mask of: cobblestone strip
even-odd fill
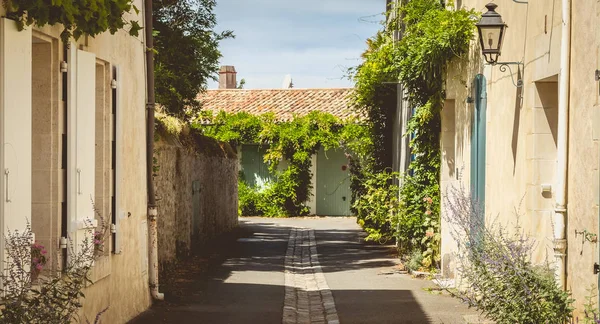
[[[313,230],[296,228],[291,230],[289,237],[287,250],[285,258],[285,297],[283,315],[283,324],[303,324],[307,323],[324,324],[339,324],[339,320],[335,306],[333,296],[328,286],[318,259],[315,236]]]

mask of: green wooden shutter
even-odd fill
[[[243,178],[250,187],[260,187],[269,182],[274,180],[274,176],[269,172],[268,164],[264,162],[264,157],[266,150],[258,145],[243,145],[242,148],[241,167],[242,165]]]
[[[478,205],[480,213],[476,216],[480,218],[472,221],[477,224],[484,224],[485,206],[485,182],[486,148],[486,109],[487,103],[486,80],[483,75],[479,74],[475,78],[473,85],[475,107],[473,117],[471,143],[471,197],[474,203]]]

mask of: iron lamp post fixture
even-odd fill
[[[520,76],[521,68],[524,64],[521,62],[498,62],[498,58],[501,54],[501,49],[507,25],[502,20],[501,15],[496,12],[497,5],[493,3],[488,3],[485,7],[489,10],[482,15],[481,19],[476,25],[478,31],[481,49],[486,62],[492,65],[499,65],[500,72],[505,72],[507,68],[511,74],[512,83],[517,87],[522,87],[523,82]],[[518,65],[518,78],[516,83],[512,75],[512,70],[509,65]]]

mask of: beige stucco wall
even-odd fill
[[[238,171],[238,160],[236,156],[227,144],[221,144],[229,150],[208,154],[200,148],[197,153],[183,146],[172,137],[168,136],[157,143],[156,154],[158,170],[155,179],[159,213],[161,216],[158,221],[159,239],[159,261],[162,267],[179,258],[188,255],[194,244],[205,242],[236,227],[238,223],[237,209],[238,203],[237,185]],[[196,197],[193,196],[193,181],[198,181],[200,190]],[[194,212],[194,203],[198,209]]]
[[[544,262],[548,256],[551,262],[552,214],[554,202],[551,194],[541,192],[541,184],[553,183],[554,179],[556,155],[556,94],[552,84],[535,82],[556,80],[560,38],[560,1],[546,2],[533,2],[528,5],[518,4],[507,0],[497,2],[499,12],[508,25],[500,61],[507,62],[524,62],[523,78],[524,88],[517,88],[514,84],[520,75],[516,65],[510,65],[512,70],[501,71],[499,66],[486,65],[480,54],[477,39],[473,40],[471,50],[467,58],[453,62],[448,75],[448,99],[452,100],[453,105],[446,105],[443,115],[442,150],[442,164],[442,195],[448,195],[447,185],[462,187],[468,192],[470,187],[471,128],[474,104],[467,102],[467,97],[474,96],[472,82],[477,73],[484,74],[487,82],[486,133],[486,170],[485,201],[486,223],[498,222],[510,228],[518,224],[538,242],[534,257],[535,262]],[[445,229],[443,229],[444,242],[442,252],[448,254],[455,249]],[[463,6],[483,11],[487,1],[463,1]],[[454,130],[451,124],[454,118]]]
[[[598,278],[592,271],[594,262],[598,262],[598,243],[582,242],[582,235],[576,236],[574,231],[584,231],[599,234],[598,198],[599,180],[598,166],[600,161],[597,141],[600,137],[599,91],[598,84],[594,79],[594,71],[600,68],[600,32],[596,26],[600,15],[600,2],[592,0],[577,0],[572,3],[571,78],[570,98],[568,174],[568,220],[567,235],[568,243],[567,288],[571,290],[577,301],[577,305],[580,309],[584,301],[583,297],[589,294],[586,290],[598,283]]]
[[[79,43],[84,45],[83,49],[95,53],[98,59],[105,61],[119,68],[119,77],[118,90],[120,94],[118,106],[121,110],[120,118],[123,126],[120,130],[119,147],[121,172],[117,184],[122,194],[119,198],[120,204],[117,208],[118,217],[129,215],[120,219],[118,233],[121,243],[121,254],[110,256],[110,274],[88,288],[84,305],[85,314],[90,318],[108,305],[109,309],[102,317],[103,321],[114,323],[126,321],[149,307],[150,301],[148,287],[147,266],[145,262],[147,254],[147,236],[145,227],[147,216],[146,207],[147,197],[145,189],[146,185],[145,166],[145,64],[144,59],[145,49],[142,36],[132,37],[122,30],[114,35],[106,33],[93,38],[82,39]],[[135,1],[137,8],[143,8],[143,2],[139,0]],[[141,14],[137,19],[143,24],[143,18]]]
[[[456,277],[456,255],[458,247],[453,236],[455,231],[446,220],[450,215],[446,202],[456,194],[463,193],[468,195],[470,190],[471,129],[474,107],[473,103],[469,103],[466,99],[472,96],[474,91],[472,85],[476,74],[483,72],[484,67],[477,59],[476,52],[471,51],[466,58],[456,59],[451,63],[448,72],[448,79],[446,93],[446,100],[442,112],[441,153],[441,174],[440,185],[442,197],[441,210],[442,224],[441,228],[442,240],[441,252],[442,256],[442,272],[444,276],[451,278]]]
[[[91,277],[96,281],[86,289],[80,318],[93,320],[97,313],[108,307],[107,311],[102,315],[102,323],[124,323],[149,307],[151,302],[148,286],[147,265],[147,234],[144,226],[146,217],[145,136],[145,71],[143,33],[138,37],[133,37],[120,30],[114,36],[107,33],[94,37],[81,37],[77,43],[79,49],[95,53],[98,60],[112,66],[118,66],[120,70],[119,91],[122,95],[119,100],[123,125],[118,139],[120,155],[121,176],[116,182],[122,193],[117,211],[118,215],[125,215],[120,221],[118,232],[121,242],[121,254],[108,254],[97,261]],[[39,239],[48,246],[55,264],[60,257],[58,243],[62,221],[60,217],[63,186],[63,171],[60,164],[63,147],[61,142],[64,126],[61,75],[57,67],[63,58],[63,45],[60,40],[61,26],[51,27],[47,26],[42,28],[34,28],[34,35],[50,41],[52,53],[45,53],[48,48],[38,45],[39,50],[34,50],[34,55],[42,56],[36,62],[48,61],[51,65],[50,70],[33,76],[34,89],[38,94],[34,99],[34,121],[33,150],[45,153],[34,155],[33,168],[33,199],[34,214],[44,216],[32,219],[34,232],[40,232]],[[103,183],[97,199],[105,198],[109,183]],[[143,9],[143,1],[135,0],[135,6]],[[143,17],[141,12],[137,19],[143,26]],[[52,76],[51,85],[43,80]],[[0,7],[0,14],[4,14],[4,9]],[[110,139],[105,137],[105,144]]]
[[[531,1],[527,4],[519,4],[509,0],[499,0],[497,11],[508,25],[500,61],[520,61],[524,63],[523,88],[519,89],[512,84],[510,71],[502,72],[498,66],[484,65],[477,43],[473,43],[468,59],[455,62],[449,71],[448,84],[448,100],[443,112],[442,149],[442,194],[448,194],[447,185],[461,184],[469,190],[470,131],[473,106],[465,101],[471,90],[470,85],[476,73],[483,73],[487,79],[486,200],[486,222],[497,221],[512,228],[517,223],[537,241],[533,257],[534,262],[554,261],[552,245],[554,199],[553,192],[542,192],[542,185],[548,184],[554,186],[556,179],[556,154],[558,94],[561,30],[561,0]],[[598,212],[599,166],[598,139],[600,135],[600,108],[598,104],[598,84],[594,79],[594,71],[600,67],[600,33],[595,26],[600,13],[600,3],[592,0],[572,1],[572,26],[570,98],[568,182],[568,223],[567,288],[572,292],[580,311],[588,288],[599,279],[592,272],[593,263],[598,261],[597,243],[582,243],[581,235],[575,237],[575,230],[598,233]],[[442,223],[443,240],[442,247],[443,259],[447,260],[457,248],[448,234],[448,223]],[[463,0],[463,6],[485,12],[484,5],[489,1]],[[448,261],[442,267],[451,274],[452,263]],[[464,170],[462,181],[456,175],[456,170]],[[516,66],[511,69],[516,82]],[[515,216],[515,207],[520,217]],[[448,208],[443,204],[443,212]]]
[[[46,248],[51,258],[49,268],[58,269],[60,257],[59,243],[60,231],[59,177],[61,173],[61,157],[58,153],[61,137],[57,127],[60,123],[61,110],[58,103],[59,88],[58,79],[58,41],[47,37],[41,40],[42,35],[34,32],[34,37],[39,40],[32,46],[32,187],[32,230],[36,236],[36,240]]]

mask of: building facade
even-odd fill
[[[600,16],[600,4],[596,1],[571,1],[567,0],[529,1],[498,0],[496,10],[509,27],[505,31],[500,62],[512,62],[507,66],[487,64],[483,59],[477,37],[473,41],[468,58],[453,63],[447,78],[447,98],[442,114],[442,159],[441,182],[442,196],[448,197],[457,188],[465,188],[473,200],[479,202],[484,210],[486,225],[496,221],[512,229],[517,225],[536,241],[533,259],[535,263],[550,262],[556,269],[557,281],[573,294],[577,308],[581,309],[590,288],[598,290],[598,278],[594,271],[594,264],[598,262],[598,245],[597,240],[599,216],[598,204],[600,183],[599,164],[600,113],[598,80],[595,76],[600,65],[600,31],[594,27]],[[455,276],[456,265],[453,259],[456,246],[450,234],[450,224],[442,222],[442,269],[445,276]],[[485,12],[486,0],[463,0],[461,6]],[[443,198],[442,213],[448,213],[447,201]]]
[[[4,231],[22,229],[30,222],[36,240],[47,248],[49,256],[48,269],[60,271],[72,250],[76,251],[87,231],[110,228],[102,254],[95,262],[91,274],[92,284],[86,288],[81,317],[92,320],[101,311],[108,307],[101,320],[107,323],[124,323],[149,307],[151,302],[148,278],[147,193],[145,167],[146,146],[145,111],[146,96],[145,79],[145,48],[143,36],[133,37],[123,30],[114,34],[104,33],[93,38],[85,36],[66,44],[61,41],[62,26],[28,27],[19,32],[15,22],[3,17],[0,21],[0,136],[4,144],[0,150],[1,186],[0,223]],[[142,23],[144,12],[140,12],[134,19]],[[143,2],[139,0],[134,4],[143,9]],[[4,15],[4,8],[0,8],[0,15]]]
[[[273,113],[277,121],[290,121],[296,116],[304,116],[313,111],[328,113],[342,120],[358,117],[356,111],[352,109],[352,88],[297,89],[289,87],[291,83],[291,77],[287,76],[282,89],[237,89],[236,72],[234,66],[222,66],[220,72],[219,89],[209,90],[198,96],[204,110],[211,111],[215,114],[221,111],[232,113],[245,112],[254,115]],[[311,175],[312,173],[310,199],[307,203],[311,215],[334,216],[352,216],[351,207],[350,172],[348,165],[348,160],[342,149],[324,151],[322,147],[317,153],[312,156]],[[244,181],[252,187],[261,187],[275,179],[264,160],[266,149],[263,145],[243,144],[237,150],[240,170]],[[287,166],[286,161],[282,161],[277,167],[283,171]]]

